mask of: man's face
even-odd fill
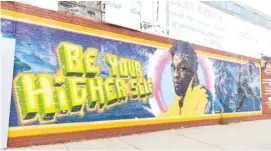
[[[171,69],[173,80],[175,88],[175,93],[179,96],[184,96],[186,91],[188,87],[190,82],[191,82],[193,75],[193,73],[191,73],[191,68],[189,71],[189,63],[188,56],[181,54],[176,55],[173,54]]]

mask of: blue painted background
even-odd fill
[[[110,53],[118,55],[118,57],[124,57],[134,59],[141,62],[143,72],[146,76],[148,64],[148,56],[141,55],[144,50],[151,54],[157,49],[153,48],[124,42],[91,36],[54,29],[36,25],[2,19],[1,19],[2,33],[9,35],[14,34],[16,35],[16,46],[14,70],[14,77],[22,72],[39,73],[50,73],[54,74],[58,68],[57,55],[56,57],[55,49],[61,41],[66,41],[80,45],[85,49],[91,46],[99,49],[98,53],[97,64],[101,66],[102,78],[107,78],[109,74],[107,69],[102,62],[105,53]],[[150,117],[154,116],[144,108],[149,106],[148,104],[144,104],[140,101],[129,101],[111,109],[106,110],[102,113],[90,112],[85,111],[85,114],[82,118],[78,115],[70,115],[66,117],[58,117],[55,123],[64,123],[77,122],[96,121],[141,118]],[[10,126],[18,126],[17,113],[13,96],[12,95],[10,119]],[[40,123],[36,122],[28,125],[37,125]],[[14,31],[15,24],[17,29]]]

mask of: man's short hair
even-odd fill
[[[188,60],[189,68],[193,68],[191,69],[193,70],[189,69],[189,70],[193,72],[195,74],[197,71],[198,66],[197,55],[193,49],[190,43],[182,41],[178,41],[171,47],[170,52],[173,55],[171,56],[178,55],[182,55],[180,54],[188,56]]]

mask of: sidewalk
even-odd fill
[[[207,126],[190,128],[169,130],[142,134],[138,134],[127,136],[103,139],[85,141],[68,143],[51,145],[41,146],[35,146],[24,148],[17,148],[16,150],[248,150],[246,149],[255,150],[271,150],[271,120],[263,120],[259,121],[254,121],[239,123],[232,123],[228,125],[223,125]],[[15,149],[7,149],[9,150],[13,150]]]

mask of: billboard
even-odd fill
[[[144,32],[153,34],[161,36],[168,37],[168,33],[167,20],[168,20],[167,15],[167,2],[165,1],[141,1],[141,31]]]
[[[56,11],[58,11],[58,2],[60,1],[52,1],[42,2],[38,2],[34,0],[22,0],[18,1],[18,2],[29,5],[45,9]]]
[[[140,30],[140,18],[141,14],[140,9],[140,1],[105,1],[104,4],[104,22],[120,26],[128,28],[135,30]]]
[[[267,48],[271,47],[271,33],[269,30],[237,17],[223,12],[215,8],[209,6],[200,2],[190,1],[169,1],[168,4],[168,30],[169,32],[168,37],[175,39],[187,41],[196,44],[230,52],[235,53],[246,56],[260,58],[262,54],[268,55],[268,50]]]

